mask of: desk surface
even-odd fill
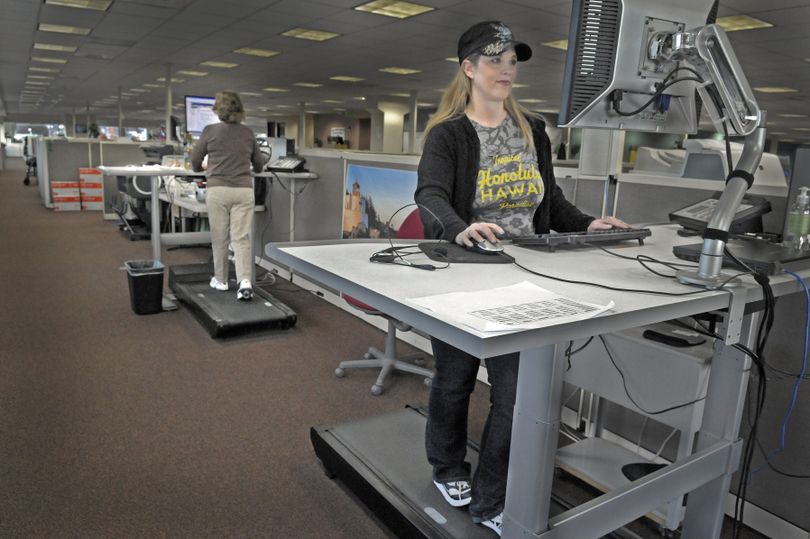
[[[205,176],[205,172],[196,172],[178,167],[166,167],[158,165],[127,165],[123,166],[101,166],[97,168],[107,175],[118,176],[132,176],[136,175],[143,176]],[[261,172],[250,174],[254,177],[265,178],[273,178],[303,180],[312,180],[320,178],[317,174],[310,172],[291,173],[283,172]]]
[[[478,264],[453,264],[447,269],[427,271],[397,265],[375,264],[368,261],[371,254],[383,247],[382,242],[354,241],[267,244],[266,254],[296,271],[333,287],[479,357],[486,357],[676,318],[728,307],[731,295],[725,291],[705,291],[654,275],[634,261],[611,256],[597,248],[558,249],[554,253],[528,249],[506,244],[506,250],[518,263],[535,271],[572,280],[596,282],[614,287],[653,290],[675,293],[697,292],[686,296],[664,296],[608,290],[591,286],[565,283],[535,276],[511,264],[482,265]],[[407,302],[408,298],[445,293],[508,286],[525,280],[562,295],[599,304],[614,302],[615,307],[607,314],[587,320],[506,334],[490,335],[440,319],[430,312]],[[677,237],[675,225],[656,226],[643,246],[629,243],[608,247],[613,251],[630,256],[643,254],[664,260],[684,263],[672,255],[672,245],[694,242],[694,238]],[[788,287],[780,293],[799,291],[798,284],[788,276],[776,276],[772,278],[773,287]],[[744,278],[744,287],[749,297],[755,299],[761,297],[761,291],[751,278]],[[665,273],[672,273],[661,266],[657,267]]]

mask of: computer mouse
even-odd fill
[[[495,255],[500,253],[504,250],[502,244],[493,244],[487,240],[483,240],[478,242],[473,242],[473,245],[471,247],[467,247],[468,250],[480,253],[485,254]]]

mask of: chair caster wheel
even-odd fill
[[[335,369],[335,376],[339,378],[341,378],[345,377],[346,373],[345,369],[340,367],[339,367]]]
[[[384,392],[384,388],[383,386],[378,384],[374,384],[371,389],[371,393],[375,396],[379,396],[380,395]]]
[[[423,382],[425,386],[430,387],[432,384],[432,379],[427,377],[423,379]]]

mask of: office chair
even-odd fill
[[[371,388],[371,393],[376,396],[381,395],[384,391],[385,380],[392,371],[402,371],[424,376],[424,383],[429,386],[434,373],[429,369],[424,367],[424,357],[420,354],[413,354],[397,357],[396,352],[396,331],[411,331],[411,326],[393,318],[378,310],[346,294],[342,294],[342,298],[351,306],[367,314],[384,317],[388,322],[384,352],[375,347],[370,347],[364,355],[364,359],[343,361],[335,371],[335,375],[340,378],[344,377],[347,369],[367,367],[380,368],[381,370],[376,381]],[[419,215],[419,210],[415,209],[402,223],[397,233],[397,239],[424,239],[424,230]]]

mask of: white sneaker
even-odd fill
[[[237,294],[237,300],[251,300],[253,295],[252,286],[249,280],[245,279],[240,282]]]
[[[210,283],[210,287],[215,289],[217,290],[224,291],[228,290],[228,286],[227,282],[223,283],[219,281],[216,277],[212,277]]]
[[[471,486],[469,482],[465,480],[452,481],[446,482],[433,481],[434,483],[446,501],[453,507],[460,507],[468,505],[471,500]]]
[[[497,515],[487,520],[483,520],[480,524],[491,529],[500,537],[502,528],[503,513],[502,512]]]

